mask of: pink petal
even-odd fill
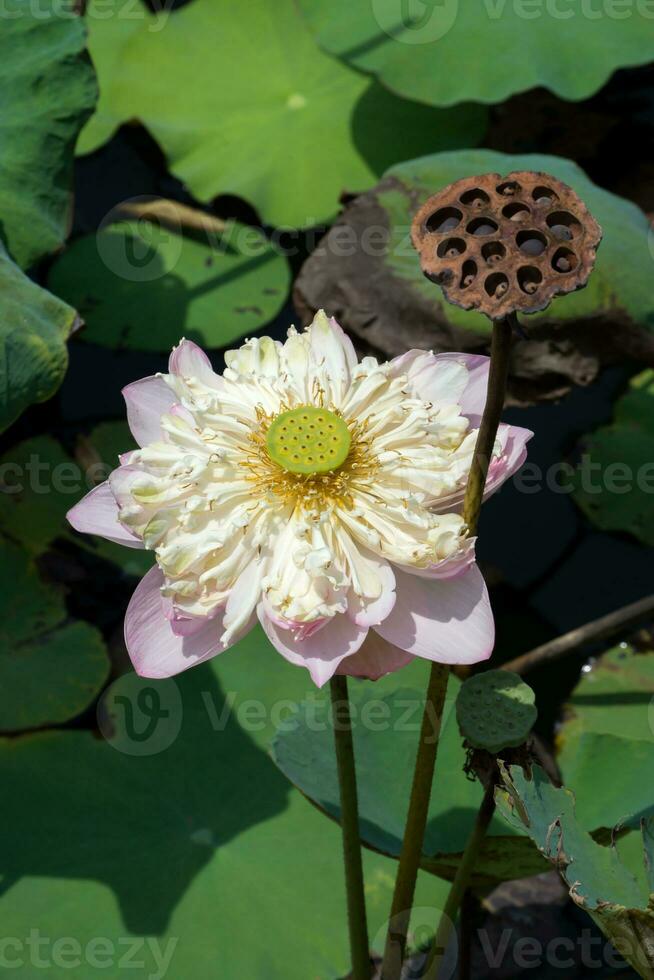
[[[182,419],[188,426],[193,427],[195,424],[195,419],[192,412],[179,403],[173,405],[168,414],[175,417]],[[170,435],[166,431],[165,435],[166,441],[170,441]]]
[[[484,355],[442,353],[436,356],[436,360],[456,359],[464,361],[468,371],[468,382],[459,402],[462,413],[470,418],[473,426],[477,426],[483,412],[486,403],[490,358]]]
[[[405,666],[414,659],[411,655],[388,642],[372,629],[368,634],[361,648],[351,656],[342,661],[337,669],[336,673],[371,680],[376,680]]]
[[[123,394],[127,408],[127,416],[129,425],[134,438],[141,447],[160,440],[161,436],[160,421],[162,415],[168,413],[177,401],[177,397],[173,391],[162,378],[152,376],[130,384],[123,389]]]
[[[210,359],[202,349],[192,341],[182,339],[179,345],[173,349],[169,359],[169,372],[184,378],[196,378],[211,387],[217,387],[220,383],[220,379],[213,370]]]
[[[143,542],[121,524],[118,518],[119,507],[107,480],[93,489],[67,513],[67,519],[73,528],[79,532],[95,534],[114,542],[133,548],[143,548]]]
[[[493,460],[489,468],[484,494],[484,501],[495,492],[522,467],[527,457],[526,443],[534,436],[532,431],[519,427],[503,424],[498,429],[498,439],[502,447],[501,455]],[[429,508],[435,513],[449,513],[459,511],[463,502],[465,494],[465,484],[453,493],[439,498]]]
[[[220,639],[222,632],[222,615],[208,619],[204,628],[188,636],[179,636],[174,633],[166,616],[160,589],[165,578],[156,564],[144,577],[137,587],[129,603],[125,619],[125,642],[135,670],[141,676],[160,679],[173,676],[222,652],[225,648]]]
[[[167,617],[172,631],[176,636],[183,637],[193,636],[205,629],[208,621],[216,617],[193,617],[185,616],[176,611],[173,616]],[[218,622],[217,630],[220,628],[220,619]]]
[[[263,604],[259,604],[257,611],[262,626],[269,640],[281,655],[294,665],[307,667],[316,686],[321,687],[332,677],[341,661],[356,652],[362,645],[368,632],[367,628],[359,627],[343,614],[337,614],[321,628],[300,640],[295,631],[283,628],[268,617]]]
[[[206,627],[208,619],[212,618],[223,610],[219,610],[210,617],[204,616],[193,616],[176,608],[170,598],[162,596],[162,607],[164,615],[169,622],[173,633],[178,636],[189,636],[194,634]]]
[[[473,565],[466,574],[446,579],[429,580],[405,573],[396,568],[397,599],[394,611],[374,630],[391,643],[412,654],[437,662],[453,664],[470,664],[489,659],[494,643],[494,623],[485,582],[477,566]]]
[[[492,461],[490,466],[485,489],[485,498],[492,494],[507,480],[521,468],[527,457],[526,445],[534,434],[532,431],[519,427],[508,425],[501,425],[498,434],[503,444],[503,451],[500,457]]]

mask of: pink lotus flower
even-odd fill
[[[204,352],[185,340],[171,354],[168,373],[136,382],[124,388],[129,424],[140,449],[121,457],[119,468],[67,514],[72,526],[128,546],[153,550],[157,563],[138,585],[125,616],[125,638],[136,671],[146,677],[166,678],[225,651],[259,622],[273,645],[289,662],[306,667],[321,687],[335,672],[374,679],[399,668],[416,656],[449,664],[469,664],[489,658],[494,644],[494,625],[485,584],[474,560],[474,539],[467,536],[460,510],[486,394],[488,359],[480,356],[413,351],[382,365],[369,356],[358,363],[352,344],[336,322],[321,312],[302,335],[291,329],[284,344],[263,337],[227,354],[225,374],[216,376]],[[505,425],[500,430],[487,484],[491,493],[523,464],[530,431]]]

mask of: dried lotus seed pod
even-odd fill
[[[592,271],[602,235],[601,228],[576,193],[567,185],[545,173],[521,171],[507,175],[489,174],[459,180],[428,199],[415,216],[412,229],[413,244],[420,254],[422,272],[441,286],[447,300],[467,310],[476,310],[495,320],[516,313],[533,313],[544,310],[555,296],[584,288]]]

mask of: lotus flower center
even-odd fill
[[[351,446],[351,434],[345,421],[335,413],[325,409],[312,406],[302,406],[279,414],[269,426],[266,436],[266,448],[271,459],[286,471],[296,474],[307,475],[326,473],[337,469],[345,463]]]

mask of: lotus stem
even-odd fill
[[[407,818],[392,902],[389,926],[381,971],[381,980],[399,980],[406,949],[407,936],[427,820],[449,673],[445,665],[434,663],[431,668]]]
[[[495,810],[494,785],[491,783],[486,790],[471,833],[465,848],[438,924],[434,940],[430,949],[423,974],[423,980],[437,980],[441,964],[454,930],[457,914],[466,893],[483,842]]]
[[[371,966],[365,900],[361,845],[360,838],[356,776],[347,681],[346,676],[334,676],[330,682],[336,757],[340,792],[342,834],[349,934],[352,966],[351,980],[371,980]]]
[[[654,594],[583,625],[548,642],[504,664],[501,669],[509,670],[519,674],[525,673],[568,654],[577,652],[584,646],[590,643],[608,639],[635,625],[642,620],[651,619],[654,615]]]
[[[465,495],[463,510],[463,516],[471,536],[476,534],[484,493],[488,470],[493,451],[505,400],[513,329],[519,325],[515,314],[511,314],[505,318],[493,322],[490,366],[487,399],[479,430]]]
[[[396,880],[389,927],[381,972],[381,980],[399,980],[406,949],[408,928],[422,850],[435,769],[442,716],[449,672],[446,666],[434,662],[431,669],[405,831]],[[490,365],[487,398],[481,422],[463,504],[463,514],[470,536],[476,533],[488,470],[494,447],[505,399],[513,331],[518,325],[517,316],[511,312],[507,317],[493,322]],[[460,902],[466,887],[457,898]]]

